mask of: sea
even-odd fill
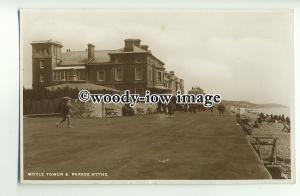
[[[290,118],[291,114],[290,109],[287,107],[272,107],[268,108],[253,108],[253,110],[255,110],[259,112],[259,113],[261,112],[267,114],[281,115],[284,114],[284,116],[289,116]]]

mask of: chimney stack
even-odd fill
[[[94,54],[94,50],[95,46],[93,44],[89,43],[88,46],[88,60],[94,59],[95,58]]]
[[[173,77],[174,75],[174,71],[170,71],[170,73]]]
[[[141,45],[141,49],[146,50],[144,51],[148,51],[148,45]]]
[[[134,39],[134,45],[140,48],[141,46],[141,40],[139,39]]]
[[[126,39],[124,40],[125,44],[124,51],[133,51],[133,44],[134,40],[132,39]]]

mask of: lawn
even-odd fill
[[[221,117],[214,113],[204,112],[195,114],[182,112],[176,112],[174,118],[169,118],[162,114],[128,117],[92,119],[71,119],[73,128],[66,128],[66,123],[60,128],[55,128],[55,122],[60,119],[51,117],[35,118],[24,118],[24,179],[62,179],[123,180],[131,180],[176,179],[183,180],[196,179],[200,180],[227,179],[268,179],[269,175],[260,163],[248,144],[240,127],[236,125],[234,117],[229,115]],[[88,172],[96,172],[107,173],[107,176],[80,177],[71,175],[62,177],[49,177],[45,176],[35,177],[27,176],[28,172],[61,172],[65,173]]]

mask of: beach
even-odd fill
[[[282,131],[283,127],[284,126],[280,123],[269,125],[268,126],[265,122],[260,128],[254,128],[252,132],[252,136],[261,135],[270,135],[274,137],[278,137],[277,145],[276,150],[277,148],[277,164],[278,164],[283,168],[282,172],[285,177],[289,179],[291,178],[291,154],[290,143],[291,145],[290,138],[290,133],[289,133]],[[262,148],[262,156],[265,157],[269,156],[270,152],[270,149],[266,148]]]
[[[262,123],[263,124],[258,127],[253,127],[251,133],[248,137],[249,142],[252,143],[254,142],[254,137],[259,136],[267,136],[273,137],[278,139],[276,147],[277,155],[277,164],[281,166],[282,168],[282,174],[284,178],[286,178],[290,179],[291,177],[291,139],[290,134],[291,133],[286,130],[284,130],[284,126],[282,123],[278,122],[270,123],[266,122],[262,122]],[[270,108],[265,108],[264,112],[266,113],[264,114],[273,114],[278,115],[283,114],[286,116],[290,116],[287,112],[287,108],[276,108],[278,109]],[[266,147],[262,146],[260,150],[263,158],[270,156],[271,151],[270,147]],[[254,124],[255,120],[258,118],[258,114],[255,114],[247,112],[243,115],[245,116],[249,119],[251,124]]]

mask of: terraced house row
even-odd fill
[[[62,52],[63,45],[59,42],[51,40],[41,41],[34,41],[31,43],[32,47],[32,65],[33,87],[40,86],[50,86],[65,83],[76,83],[87,82],[113,88],[120,90],[129,90],[136,93],[142,94],[147,90],[156,93],[170,92],[174,93],[178,90],[184,91],[184,80],[176,77],[174,71],[166,72],[164,63],[160,59],[153,55],[149,49],[148,45],[141,45],[141,39],[125,39],[123,48],[113,50],[95,50],[95,46],[89,43],[84,51],[72,51],[68,49],[64,52]]]

